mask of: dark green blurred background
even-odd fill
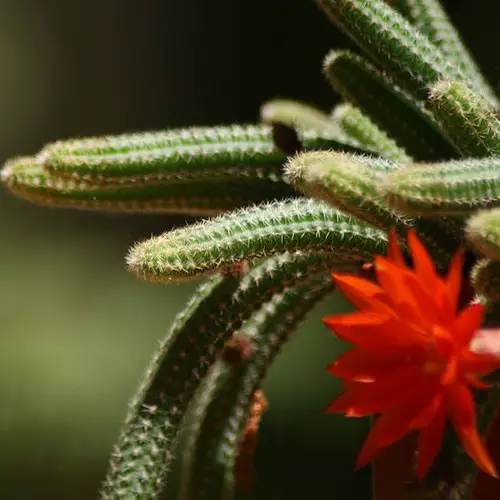
[[[10,156],[36,153],[45,142],[62,138],[190,125],[257,121],[260,102],[278,96],[300,99],[328,109],[337,101],[320,74],[322,57],[330,47],[350,45],[323,17],[311,0],[210,1],[206,0],[0,0],[0,163]],[[126,405],[157,342],[195,285],[165,287],[136,281],[124,268],[124,256],[133,241],[191,221],[186,218],[105,215],[34,207],[0,191],[0,329],[4,344],[0,354],[0,499],[93,499],[106,470],[109,449],[116,438]],[[274,366],[265,387],[270,406],[263,422],[257,461],[259,476],[254,499],[369,498],[369,469],[353,475],[351,467],[367,424],[321,413],[340,388],[323,370],[340,349],[320,321],[321,316],[346,306],[337,295],[318,308]],[[449,2],[452,14],[462,26],[467,21],[467,40],[496,84],[500,65],[495,61],[500,10],[497,0],[480,2],[457,1]]]

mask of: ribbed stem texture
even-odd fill
[[[451,81],[440,81],[430,88],[429,106],[448,138],[465,157],[482,157],[500,154],[500,120],[496,117],[495,110],[478,94],[463,83]]]
[[[388,174],[383,188],[387,202],[397,210],[413,215],[430,216],[456,214],[461,215],[477,209],[496,206],[500,205],[500,158],[490,157],[482,159],[471,159],[434,164],[430,163],[410,165]]]
[[[275,294],[306,279],[309,273],[323,269],[335,268],[335,264],[328,255],[286,254],[267,260],[242,277],[246,266],[235,266],[220,274],[213,276],[197,290],[183,311],[179,314],[149,365],[146,373],[130,405],[129,412],[118,443],[113,451],[110,467],[101,494],[102,500],[140,498],[144,500],[156,500],[163,490],[168,476],[168,469],[188,406],[207,371],[214,361],[218,347],[222,346],[250,315]]]
[[[389,174],[399,168],[398,164],[385,160],[332,152],[311,152],[302,153],[289,161],[286,167],[286,171],[293,185],[307,194],[326,201],[341,210],[382,229],[395,228],[404,234],[408,228],[414,227],[437,262],[441,264],[447,263],[451,254],[456,250],[460,243],[460,236],[448,222],[439,220],[412,219],[395,211],[383,200],[380,188]]]
[[[263,305],[261,309],[246,323],[237,335],[247,339],[251,355],[239,364],[233,365],[221,360],[216,363],[211,381],[205,388],[209,401],[207,405],[205,394],[200,395],[200,411],[196,411],[198,418],[193,419],[191,427],[185,431],[193,438],[187,446],[184,461],[185,472],[182,500],[213,500],[220,499],[229,500],[234,498],[235,488],[234,468],[240,449],[240,445],[251,407],[254,392],[259,388],[270,366],[277,354],[304,317],[325,294],[334,289],[333,281],[327,273],[319,277],[312,277],[305,284],[285,289]]]
[[[466,233],[469,240],[477,251],[483,254],[493,260],[500,260],[500,208],[495,209],[480,211],[469,219],[466,229]]]
[[[286,198],[297,194],[283,177],[280,166],[275,175],[261,175],[258,167],[244,175],[236,175],[232,178],[228,174],[215,179],[193,179],[185,182],[167,181],[161,183],[149,182],[147,178],[130,182],[123,182],[123,178],[107,179],[105,184],[98,181],[56,176],[48,172],[41,164],[38,157],[24,157],[8,161],[1,172],[1,179],[12,193],[32,203],[53,207],[112,212],[136,212],[203,215],[215,215],[228,210],[264,201]]]
[[[335,256],[339,262],[353,262],[370,259],[373,253],[385,253],[387,238],[386,234],[358,221],[352,216],[341,213],[324,203],[310,199],[293,199],[288,201],[266,204],[237,211],[181,229],[175,230],[137,244],[130,252],[127,258],[128,268],[140,278],[158,282],[169,282],[189,279],[212,272],[220,267],[245,260],[262,258],[287,251],[328,252]]]
[[[492,104],[498,105],[498,99],[485,79],[458,32],[453,25],[443,6],[439,0],[394,0],[390,3],[397,8],[419,31],[425,35],[438,47],[440,52],[451,62],[457,66],[467,78],[478,92]]]
[[[444,138],[431,114],[425,110],[422,103],[410,96],[395,85],[392,80],[360,56],[348,51],[330,51],[324,61],[324,72],[332,87],[336,90],[348,101],[360,109],[393,138],[399,146],[415,159],[433,161],[447,159],[457,155],[455,148]]]
[[[500,302],[500,262],[488,259],[482,259],[476,263],[471,272],[471,280],[475,290],[479,294],[485,297],[490,302]]]
[[[402,148],[381,129],[365,114],[359,109],[348,103],[344,103],[336,106],[331,115],[331,119],[338,124],[341,129],[348,136],[354,139],[368,149],[378,152],[382,157],[403,162],[410,162],[411,159]]]
[[[415,97],[424,98],[426,94],[426,87],[442,79],[450,79],[462,81],[466,79],[462,71],[439,52],[431,41],[403,17],[382,0],[316,0],[328,16],[348,35],[356,42],[358,46],[390,73],[398,85],[412,93]]]

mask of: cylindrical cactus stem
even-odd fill
[[[477,262],[472,269],[471,276],[472,283],[476,292],[486,298],[490,302],[500,302],[500,262],[488,259],[482,259]]]
[[[236,211],[140,242],[129,253],[127,260],[129,269],[141,279],[158,282],[179,282],[212,273],[222,266],[245,260],[259,259],[288,251],[321,252],[329,253],[339,262],[358,262],[370,259],[374,254],[386,252],[387,234],[335,209],[327,204],[313,199],[298,198],[285,201],[266,204]]]
[[[276,173],[276,177],[261,176],[256,168],[252,174],[229,176],[212,179],[181,181],[149,182],[147,178],[133,182],[122,182],[122,179],[108,179],[104,184],[99,181],[80,180],[69,177],[57,177],[47,171],[42,165],[38,157],[21,157],[7,162],[1,172],[1,178],[6,187],[14,194],[32,203],[52,207],[109,212],[184,214],[210,216],[264,201],[287,198],[297,194],[283,177],[281,171]]]
[[[394,210],[383,200],[380,189],[388,174],[399,169],[398,165],[387,160],[370,158],[334,152],[311,152],[299,154],[287,163],[286,172],[293,185],[307,194],[323,200],[338,208],[382,229],[393,228],[405,233],[409,227],[414,227],[439,264],[446,265],[451,255],[460,244],[460,237],[447,222],[439,220],[429,220],[410,218]]]
[[[469,241],[478,252],[491,259],[496,261],[500,261],[500,208],[488,210],[483,210],[476,213],[468,220],[466,228],[466,234]]]
[[[426,94],[426,87],[440,79],[446,78],[463,81],[467,78],[458,67],[437,50],[433,43],[407,20],[382,0],[316,0],[333,22],[356,42],[358,46],[377,62],[382,67],[389,72],[399,86],[410,91],[416,98],[424,98]]]
[[[331,115],[331,119],[340,126],[347,136],[351,137],[358,141],[368,149],[376,151],[383,157],[401,162],[410,162],[411,159],[402,148],[371,120],[367,115],[363,113],[357,108],[349,103],[343,103],[335,107]]]
[[[495,110],[481,95],[474,91],[464,83],[456,81],[443,80],[436,83],[430,87],[429,107],[440,124],[443,132],[448,138],[463,155],[469,157],[483,157],[500,154],[500,121],[497,117]]]
[[[129,405],[129,411],[119,440],[113,451],[109,470],[100,495],[103,500],[120,500],[124,498],[140,498],[144,500],[158,500],[168,479],[169,465],[176,447],[181,426],[189,404],[214,360],[218,349],[237,331],[248,317],[276,294],[288,287],[297,285],[307,279],[310,274],[335,267],[335,262],[327,255],[285,254],[274,258],[266,260],[245,274],[245,266],[234,266],[230,270],[214,275],[201,285],[175,321],[153,357],[135,395]]]
[[[437,46],[439,50],[449,61],[457,66],[480,94],[484,96],[493,105],[498,105],[498,99],[491,87],[485,79],[458,32],[452,23],[442,3],[438,0],[391,0],[390,4],[408,19],[419,31],[425,35]]]
[[[389,172],[381,189],[384,193],[385,200],[395,209],[413,216],[421,215],[427,217],[449,215],[456,215],[463,216],[478,209],[494,207],[500,205],[500,157],[489,157],[482,159],[473,159],[459,160],[440,163],[420,163],[406,165],[396,171]]]
[[[363,111],[372,121],[389,134],[392,139],[412,157],[428,161],[444,160],[458,156],[456,150],[442,134],[437,124],[430,113],[424,109],[424,104],[400,89],[384,72],[380,71],[361,56],[345,50],[333,50],[327,55],[324,61],[324,73],[332,87],[341,94],[343,98]]]
[[[311,274],[305,282],[285,289],[278,293],[248,320],[237,334],[240,342],[246,340],[248,346],[242,345],[246,354],[229,360],[224,355],[213,367],[202,390],[196,397],[189,421],[189,428],[185,430],[188,440],[185,447],[184,468],[180,499],[191,500],[232,499],[238,486],[235,480],[239,479],[242,486],[250,486],[252,478],[248,476],[249,471],[235,470],[240,452],[242,439],[252,406],[253,396],[262,383],[268,370],[281,348],[315,304],[334,288],[334,282],[328,274],[316,275]]]

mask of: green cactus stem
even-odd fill
[[[235,488],[234,468],[251,407],[253,394],[260,387],[269,367],[285,342],[289,339],[307,313],[329,292],[334,288],[333,280],[327,273],[321,276],[311,277],[303,284],[285,289],[263,305],[259,311],[249,319],[238,333],[238,337],[247,341],[250,354],[239,363],[233,364],[221,359],[214,365],[210,384],[206,384],[193,412],[197,415],[186,432],[191,438],[186,445],[182,493],[183,500],[205,500],[222,499],[229,500],[234,498]]]
[[[335,107],[331,115],[331,119],[338,124],[342,131],[348,136],[355,139],[367,149],[376,151],[382,156],[386,158],[399,161],[403,163],[412,161],[411,159],[402,148],[381,129],[366,115],[362,113],[359,109],[348,103],[343,103]]]
[[[500,154],[500,121],[496,116],[495,111],[483,97],[461,82],[444,80],[436,83],[430,88],[429,107],[440,124],[444,133],[448,138],[465,157],[483,157]]]
[[[466,227],[466,234],[469,241],[478,252],[493,260],[500,261],[500,209],[496,208],[489,210],[482,210],[473,215],[469,220]]]
[[[286,171],[293,185],[307,194],[326,201],[341,210],[382,229],[394,227],[403,234],[411,227],[415,228],[419,236],[423,240],[437,262],[443,265],[447,265],[450,255],[460,246],[460,233],[457,234],[455,225],[439,219],[432,220],[414,219],[395,211],[383,200],[380,189],[389,173],[398,170],[399,166],[393,162],[386,160],[350,155],[345,153],[329,152],[309,152],[299,154],[288,162]]]
[[[214,361],[217,351],[255,310],[282,290],[306,280],[309,274],[324,269],[336,269],[335,259],[327,255],[306,255],[288,253],[265,261],[245,274],[246,265],[229,266],[224,272],[210,277],[195,293],[185,308],[176,318],[172,326],[149,365],[146,373],[129,407],[129,412],[117,445],[112,454],[111,463],[101,494],[102,500],[114,500],[139,497],[143,500],[156,500],[164,488],[169,466],[187,408],[207,371]]]
[[[438,48],[441,53],[451,62],[456,65],[473,85],[475,89],[493,105],[498,105],[498,99],[485,79],[458,32],[453,25],[442,4],[437,0],[394,0],[390,3],[415,26],[420,32],[428,37]]]
[[[287,157],[274,145],[271,127],[264,125],[233,125],[214,127],[198,127],[165,131],[60,141],[47,146],[38,154],[43,167],[54,176],[89,181],[94,185],[110,183],[155,184],[222,179],[254,178],[276,180],[281,178],[281,166]],[[299,130],[300,141],[306,149],[343,148],[347,150],[360,150],[354,145],[344,144],[311,130]]]
[[[335,122],[332,122],[328,114],[312,106],[297,101],[285,99],[274,99],[262,104],[260,111],[260,117],[263,122],[268,124],[279,123],[300,130],[313,130],[326,136],[334,137],[341,142],[349,140],[349,136],[345,135]]]
[[[32,203],[53,207],[110,212],[187,214],[209,216],[262,201],[287,198],[297,194],[284,178],[273,180],[269,178],[245,177],[207,181],[169,183],[162,185],[143,181],[134,183],[110,182],[104,185],[81,181],[70,178],[52,176],[43,168],[36,157],[23,157],[8,161],[1,172],[1,177],[6,187],[14,194]]]
[[[416,97],[422,99],[426,96],[426,87],[442,79],[450,79],[462,81],[467,78],[459,68],[445,57],[428,38],[412,25],[402,16],[382,0],[316,0],[331,20],[357,43],[359,47],[382,67],[388,71],[398,85]]]
[[[424,163],[405,166],[397,171],[390,172],[387,176],[383,188],[387,202],[395,209],[407,214],[424,216],[465,215],[472,211],[482,208],[492,207],[500,205],[500,158],[490,157],[489,158],[460,160],[441,163]]]
[[[430,161],[443,160],[457,156],[457,151],[442,134],[432,115],[424,109],[424,104],[410,96],[395,85],[392,80],[360,56],[348,51],[329,51],[324,61],[323,71],[332,87],[341,94],[343,98],[357,107],[367,115],[381,128],[388,133],[407,154],[417,159]]]
[[[479,294],[485,297],[490,302],[500,302],[500,262],[488,259],[482,259],[476,263],[471,272],[471,280],[475,290]]]
[[[141,279],[157,282],[176,282],[194,278],[213,272],[222,266],[245,260],[263,258],[288,251],[327,252],[335,255],[339,262],[354,262],[369,259],[375,253],[385,253],[387,234],[358,221],[353,217],[340,212],[320,201],[299,198],[280,202],[270,203],[237,211],[181,229],[175,230],[137,244],[128,254],[127,263],[130,270]]]

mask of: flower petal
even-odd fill
[[[408,232],[408,244],[410,248],[413,260],[413,268],[420,281],[432,292],[435,288],[437,283],[440,279],[436,272],[432,259],[422,243],[417,236],[414,230],[410,229]]]
[[[417,473],[417,478],[422,479],[426,475],[430,466],[434,460],[441,446],[443,438],[446,420],[446,407],[441,404],[435,413],[434,417],[428,425],[422,428],[419,435]]]
[[[385,258],[377,256],[374,260],[377,278],[378,281],[386,293],[386,299],[392,306],[399,316],[407,321],[419,326],[423,330],[428,330],[431,325],[436,320],[436,316],[433,312],[434,304],[434,299],[422,285],[413,272],[403,269]]]
[[[374,299],[382,300],[385,294],[383,290],[377,285],[369,280],[352,275],[344,274],[332,274],[338,289],[356,308],[361,309],[370,308]]]
[[[461,353],[460,362],[460,367],[465,376],[474,375],[480,377],[500,369],[500,356],[490,354],[487,352],[474,352],[465,350]]]
[[[469,389],[463,384],[455,384],[447,393],[447,399],[450,416],[455,431],[460,439],[465,450],[474,461],[480,469],[494,477],[498,477],[497,471],[482,442],[476,428],[475,408],[473,398]]]
[[[357,458],[356,465],[356,469],[363,467],[374,460],[383,449],[402,438],[408,431],[406,424],[406,420],[399,418],[399,412],[392,413],[383,415],[377,419],[367,437]]]
[[[406,267],[406,263],[401,252],[397,239],[396,233],[392,228],[389,232],[388,256],[388,258],[394,263],[403,267]]]
[[[399,407],[403,407],[417,403],[420,409],[425,408],[437,388],[437,381],[421,376],[421,371],[417,368],[404,365],[383,376],[378,377],[374,382],[367,383],[351,381],[345,381],[346,391],[343,395],[331,404],[329,408],[329,412],[342,412],[349,416],[357,417],[386,412]]]
[[[369,352],[378,354],[386,357],[390,355],[400,355],[402,350],[413,348],[419,345],[423,345],[428,341],[420,332],[414,330],[408,325],[397,319],[374,312],[361,312],[343,315],[333,316],[323,318],[323,322],[336,336]]]
[[[480,328],[484,316],[485,308],[482,304],[472,304],[458,314],[451,327],[451,331],[455,342],[458,347],[466,347]]]
[[[412,430],[412,423],[421,411],[421,405],[417,400],[411,404],[407,404],[381,416],[377,419],[370,432],[358,456],[357,461],[356,468],[359,468],[374,460],[383,449],[399,440],[406,434]]]
[[[331,363],[327,369],[329,373],[338,377],[361,382],[372,382],[378,377],[385,374],[399,366],[405,362],[404,358],[391,356],[392,357],[380,356],[358,348],[354,348],[340,356],[335,361]]]

